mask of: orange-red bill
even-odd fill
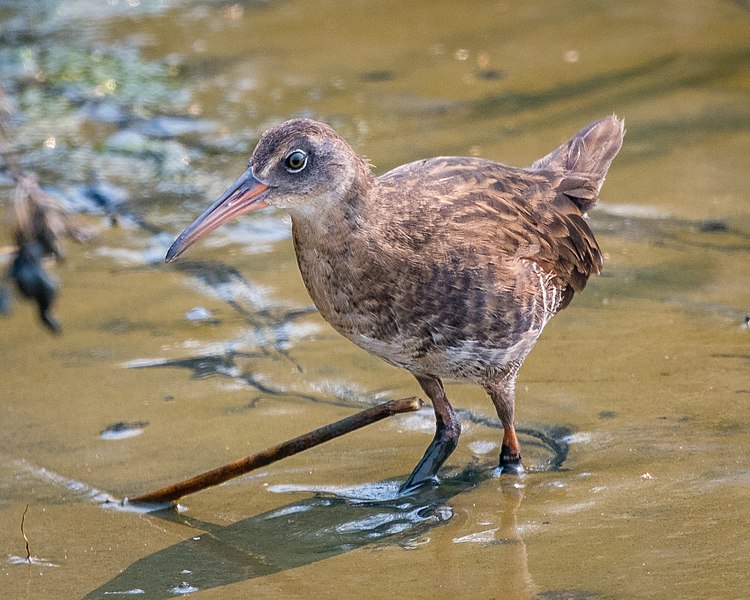
[[[264,207],[268,205],[263,199],[269,187],[256,179],[250,167],[210,207],[178,236],[166,254],[165,261],[170,262],[174,260],[196,241],[235,217]]]

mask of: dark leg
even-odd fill
[[[417,380],[433,404],[436,420],[436,433],[424,455],[407,480],[400,488],[400,493],[407,493],[413,491],[426,482],[434,481],[439,469],[456,447],[461,431],[460,423],[446,396],[442,382],[439,378],[430,376],[416,376]]]
[[[514,419],[515,409],[515,384],[518,367],[514,365],[503,377],[486,383],[484,387],[490,396],[496,408],[497,413],[504,428],[504,432],[499,461],[500,472],[513,475],[521,475],[525,472],[522,464],[520,444],[516,435]]]

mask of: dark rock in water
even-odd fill
[[[500,80],[505,78],[506,74],[505,70],[497,69],[484,69],[479,72],[479,78],[486,80]]]
[[[378,82],[391,81],[394,79],[394,75],[393,71],[387,70],[375,70],[366,72],[361,75],[361,80],[365,82]]]
[[[698,224],[698,230],[701,232],[710,233],[719,232],[723,232],[728,230],[728,226],[726,222],[720,220],[712,219],[703,221]]]
[[[51,308],[57,293],[58,287],[57,281],[45,271],[41,263],[43,248],[39,243],[35,242],[21,246],[11,266],[10,273],[10,278],[14,280],[21,295],[36,302],[38,306],[41,320],[52,332],[57,333],[62,332],[59,324],[51,312]]]
[[[123,203],[127,200],[128,196],[127,192],[123,189],[105,182],[81,186],[80,190],[86,197],[91,199],[96,205],[100,206],[106,210],[112,210],[118,205]]]
[[[100,434],[100,438],[107,440],[117,440],[137,436],[150,424],[146,421],[138,421],[129,423],[120,421],[107,426]]]

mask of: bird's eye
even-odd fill
[[[306,167],[307,161],[307,155],[303,150],[295,149],[286,156],[284,163],[286,169],[292,173],[297,173],[301,171]]]

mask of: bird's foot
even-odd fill
[[[514,452],[507,446],[503,445],[500,452],[499,466],[493,471],[493,475],[497,475],[504,474],[508,475],[521,476],[525,474],[525,470],[522,463],[520,452]]]
[[[437,475],[440,468],[456,447],[460,433],[460,425],[456,419],[448,427],[443,423],[438,423],[435,435],[422,458],[399,491],[400,494],[409,494],[428,484],[435,485],[439,482]]]
[[[439,484],[439,480],[437,476],[433,476],[422,479],[415,479],[412,474],[401,486],[398,492],[400,496],[406,495],[410,495],[424,489],[429,486],[436,486]]]
[[[523,476],[526,472],[521,462],[513,463],[501,464],[494,468],[491,473],[492,477],[499,477],[502,475]]]

